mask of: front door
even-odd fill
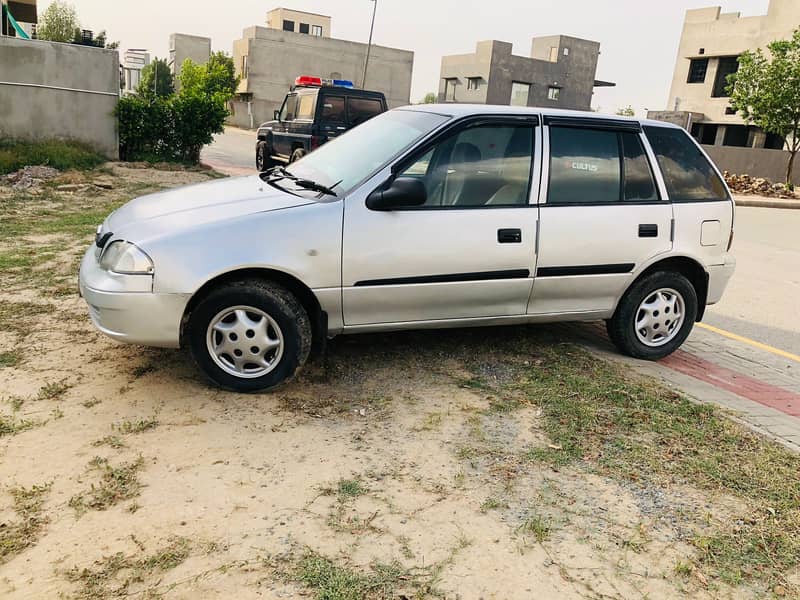
[[[630,122],[602,123],[595,119],[551,120],[544,133],[545,147],[549,147],[549,160],[544,166],[542,198],[546,200],[540,207],[540,232],[537,274],[528,312],[534,314],[580,313],[603,313],[613,309],[619,297],[633,280],[633,273],[639,266],[672,248],[672,205],[661,197],[639,126]]]
[[[290,138],[287,134],[289,127],[296,118],[298,102],[298,95],[295,93],[290,93],[286,98],[280,112],[280,117],[273,130],[272,142],[273,144],[273,153],[281,156],[288,157],[291,152],[291,143]]]
[[[538,193],[532,177],[537,128],[534,119],[505,119],[458,126],[404,161],[397,176],[421,178],[428,195],[425,205],[411,209],[376,212],[367,208],[363,200],[345,202],[343,249],[343,302],[345,326],[480,318],[525,314],[535,268],[537,208],[529,202]]]

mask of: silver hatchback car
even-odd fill
[[[684,130],[665,123],[598,116],[590,113],[469,105],[430,105],[391,110],[357,127],[289,166],[248,177],[223,180],[136,198],[107,217],[81,264],[80,289],[96,327],[118,341],[164,347],[189,346],[200,368],[221,387],[241,391],[269,389],[293,377],[315,347],[336,334],[432,327],[453,327],[575,320],[606,320],[610,337],[623,353],[645,359],[663,358],[681,345],[708,305],[719,300],[736,264],[729,253],[733,232],[734,204],[721,175],[704,152]]]

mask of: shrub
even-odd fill
[[[232,95],[236,80],[230,80],[228,69],[222,58],[218,57],[207,65],[200,66],[188,60],[182,66],[181,91],[168,97],[128,96],[121,99],[116,112],[119,120],[120,152],[122,160],[167,161],[197,163],[203,146],[211,142],[214,134],[222,132],[225,119],[228,115],[226,103]]]
[[[67,140],[48,140],[35,142],[18,140],[0,139],[0,175],[13,172],[25,166],[38,165],[46,165],[60,170],[77,169],[90,169],[104,163],[106,159],[86,144],[80,142]]]

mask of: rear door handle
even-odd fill
[[[658,237],[658,224],[639,224],[638,235],[641,238],[654,238]]]
[[[521,229],[498,229],[497,235],[498,243],[522,243],[522,236]]]

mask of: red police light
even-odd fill
[[[320,77],[316,77],[303,75],[296,78],[295,85],[299,87],[322,87],[322,81]]]

